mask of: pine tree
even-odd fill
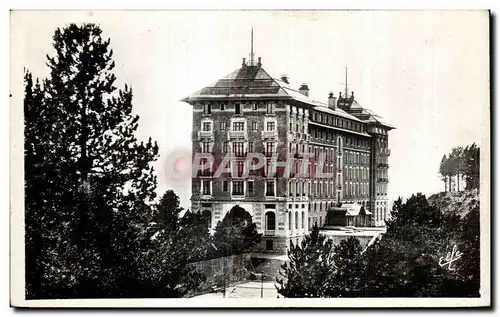
[[[237,205],[228,212],[222,221],[217,224],[213,237],[216,252],[215,256],[227,256],[250,251],[253,247],[259,243],[262,235],[257,232],[256,225],[252,220],[252,216],[244,209]]]
[[[183,210],[179,202],[179,197],[170,189],[162,197],[160,201],[155,207],[156,217],[159,221],[155,223],[147,242],[147,247],[141,260],[141,286],[140,297],[182,297],[190,291],[195,289],[205,280],[205,276],[188,265],[195,259],[206,252],[206,241],[201,240],[197,233],[201,223],[190,222],[186,219],[181,218],[180,214]]]
[[[161,198],[159,204],[157,205],[157,209],[159,220],[165,224],[170,230],[177,230],[178,225],[181,212],[184,210],[180,206],[180,202],[179,198],[175,193],[175,192],[171,190],[167,190],[165,194]]]
[[[362,260],[362,252],[363,250],[358,239],[354,237],[349,237],[348,239],[342,240],[339,244],[334,246],[333,251],[333,256],[334,270],[328,277],[324,285],[328,287],[326,291],[327,297],[359,297],[363,295],[364,267]]]
[[[456,229],[462,227],[460,219],[453,215],[445,215],[434,206],[430,205],[424,195],[417,194],[412,196],[393,213],[394,218],[388,223],[387,232],[378,242],[368,248],[363,255],[365,270],[364,296],[373,297],[440,297],[471,296],[467,294],[476,293],[477,289],[467,287],[470,283],[459,277],[457,273],[440,265],[440,258],[450,251],[448,248],[456,243],[457,239]],[[456,264],[460,268],[463,264],[462,260]],[[464,239],[459,235],[458,240]],[[470,263],[474,262],[471,256]]]
[[[333,243],[324,236],[319,233],[319,228],[314,226],[312,232],[304,238],[300,245],[292,246],[288,251],[289,263],[284,263],[281,267],[280,274],[283,278],[277,278],[278,285],[277,288],[279,294],[287,298],[298,297],[327,297],[330,287],[324,284],[334,272],[333,247]]]
[[[479,189],[480,181],[480,150],[474,142],[470,147],[467,148],[464,154],[464,166],[466,182],[466,189],[469,190],[475,189]]]
[[[209,257],[209,250],[213,250],[213,241],[209,232],[209,225],[204,217],[199,213],[193,213],[188,210],[180,220],[181,231],[187,236],[191,238],[186,241],[186,249],[189,250],[189,256],[188,261],[193,262],[205,260]]]
[[[454,148],[453,148],[451,153],[450,156],[452,158],[453,166],[453,174],[456,178],[457,184],[457,191],[460,191],[460,176],[463,171],[464,167],[463,160],[463,148],[461,147],[456,147]]]
[[[447,156],[445,155],[443,155],[443,157],[440,163],[439,168],[439,172],[441,176],[441,178],[444,183],[445,190],[446,192],[447,184],[447,170],[446,172]]]
[[[47,57],[50,74],[43,87],[43,101],[26,119],[26,126],[35,125],[37,116],[44,118],[41,129],[26,134],[26,144],[42,143],[43,171],[43,184],[36,184],[37,193],[33,193],[27,200],[48,202],[38,209],[40,213],[51,215],[58,221],[43,220],[44,225],[50,224],[46,236],[46,244],[55,245],[54,250],[44,249],[49,253],[42,264],[50,291],[33,295],[41,297],[102,297],[125,296],[136,290],[139,269],[137,263],[140,255],[141,237],[150,220],[151,212],[146,203],[155,198],[156,177],[153,173],[152,164],[157,157],[158,147],[150,139],[147,143],[139,142],[134,135],[138,125],[138,116],[132,115],[132,90],[127,86],[122,90],[117,90],[114,83],[112,52],[109,48],[110,40],[103,40],[101,28],[92,24],[72,25],[56,30],[53,39],[55,54]],[[36,169],[37,160],[26,154],[26,164]],[[27,182],[32,177],[27,174]]]

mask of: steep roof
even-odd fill
[[[334,110],[329,108],[327,104],[319,101],[314,100],[303,94],[289,84],[280,79],[272,77],[261,66],[248,66],[244,65],[240,69],[236,70],[224,77],[183,99],[184,102],[207,100],[213,100],[231,98],[258,99],[268,99],[272,98],[281,99],[290,99],[310,105],[315,110],[338,115],[356,121],[361,121],[361,120],[339,108]]]
[[[212,84],[203,88],[200,90],[185,98],[182,101],[188,102],[192,100],[197,100],[217,98],[240,97],[251,97],[255,98],[264,97],[283,97],[288,95],[285,91],[265,70],[258,66],[242,66],[241,68],[218,80]]]
[[[380,124],[391,129],[395,129],[396,128],[392,125],[384,121],[384,119],[380,116],[376,114],[371,110],[366,108],[364,108],[354,99],[353,99],[351,104],[350,105],[349,112],[360,119],[369,123]]]
[[[357,203],[348,204],[344,203],[345,204],[342,204],[341,208],[345,208],[347,210],[346,215],[349,216],[367,215],[371,215],[372,213],[366,209],[366,208],[361,205]]]

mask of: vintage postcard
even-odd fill
[[[24,307],[490,307],[490,12],[477,10],[354,11],[15,11],[11,11],[11,306]]]

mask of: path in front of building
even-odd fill
[[[263,282],[265,283],[251,281],[241,284],[229,287],[226,290],[226,298],[261,298],[261,286],[263,298],[277,298],[278,294],[273,282]],[[218,292],[216,293],[209,293],[197,296],[191,297],[194,298],[200,299],[219,298],[223,298],[222,292]]]

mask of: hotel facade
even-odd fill
[[[291,86],[286,76],[272,77],[263,69],[261,57],[255,62],[252,51],[248,63],[244,57],[241,67],[223,78],[183,99],[192,106],[193,116],[192,150],[194,159],[200,159],[205,153],[215,158],[208,167],[193,175],[192,184],[191,210],[203,213],[209,220],[209,226],[213,229],[236,204],[251,214],[259,232],[263,234],[262,244],[257,248],[262,252],[284,254],[291,243],[299,243],[315,224],[320,227],[383,227],[390,214],[387,193],[390,150],[388,146],[388,135],[393,126],[383,122],[381,118],[358,104],[353,93],[347,95],[347,90],[335,97],[332,92],[321,102],[309,98],[309,87],[305,84],[295,88]],[[265,163],[262,168],[248,172],[248,164],[257,163],[252,153],[264,157]],[[217,173],[220,166],[230,168],[234,173]],[[280,165],[276,173],[270,172],[271,167]],[[284,161],[289,169],[285,174]],[[228,156],[231,160],[229,164],[224,160]]]

